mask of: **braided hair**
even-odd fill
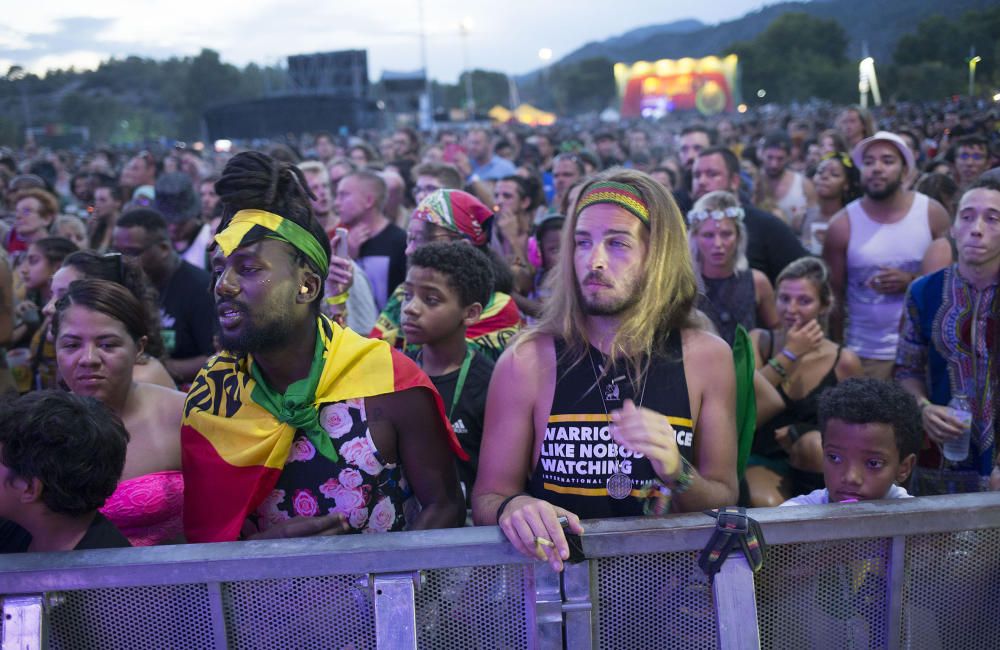
[[[308,188],[308,183],[302,171],[292,164],[279,161],[262,152],[250,151],[237,154],[228,162],[215,186],[222,208],[218,232],[224,230],[237,212],[246,209],[256,209],[271,212],[299,225],[310,233],[329,257],[331,252],[330,244],[325,231],[315,217],[310,202],[317,198]],[[302,251],[294,250],[297,263],[308,268],[325,280],[325,272],[314,265]],[[271,232],[259,226],[250,231],[244,241],[257,241],[267,236]],[[320,283],[320,298],[325,281]],[[318,310],[320,299],[313,303]]]

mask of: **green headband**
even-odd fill
[[[276,214],[261,210],[248,209],[237,212],[230,221],[225,230],[217,234],[214,239],[224,254],[228,256],[237,248],[243,245],[243,241],[249,232],[256,226],[260,226],[274,233],[273,238],[286,242],[305,255],[322,273],[324,278],[329,270],[329,257],[314,236],[308,231],[297,224]]]

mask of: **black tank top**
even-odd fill
[[[620,362],[596,384],[595,379],[595,363],[598,374],[608,359],[592,346],[588,350],[590,357],[574,365],[564,357],[565,344],[558,339],[555,344],[557,363],[555,392],[539,459],[530,477],[529,493],[566,509],[585,519],[636,516],[643,515],[643,491],[657,480],[650,461],[615,444],[609,432],[607,412],[620,409],[625,399],[631,399],[639,406],[644,387],[630,381],[629,363]],[[678,447],[683,457],[694,463],[694,434],[683,362],[680,332],[676,330],[669,335],[665,351],[653,357],[641,405],[665,415],[675,431]],[[619,501],[608,496],[607,479],[618,471],[630,475],[634,486],[631,495]]]
[[[736,325],[741,324],[749,331],[755,327],[756,309],[756,298],[752,270],[736,271],[732,276],[720,279],[703,277],[707,297],[710,307],[699,306],[713,322],[720,336],[732,347],[735,337]]]
[[[793,424],[797,426],[801,433],[819,428],[818,407],[819,395],[825,390],[838,384],[836,370],[844,347],[838,346],[834,361],[829,370],[815,387],[806,395],[800,399],[794,400],[787,395],[782,384],[778,383],[777,390],[785,405],[785,409],[769,421],[760,425],[756,431],[751,452],[758,455],[787,457],[787,454],[775,438],[775,430]],[[774,351],[774,330],[768,330],[769,347],[765,358],[770,359]]]

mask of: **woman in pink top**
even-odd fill
[[[115,283],[103,280],[84,279],[71,283],[64,297],[56,303],[52,327],[60,375],[73,393],[97,398],[120,417],[130,435],[125,466],[118,488],[101,510],[136,547],[179,540],[182,532],[183,481],[180,472],[180,425],[185,395],[181,392],[157,385],[136,382],[133,378],[133,369],[148,337],[147,320],[143,306],[127,289]]]

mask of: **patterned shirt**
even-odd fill
[[[907,293],[896,363],[896,379],[918,379],[926,385],[930,402],[946,406],[954,392],[963,392],[968,396],[973,415],[972,453],[969,460],[962,464],[988,475],[993,465],[994,439],[990,348],[997,324],[996,283],[980,291],[962,277],[955,265],[918,279],[912,284]]]
[[[297,430],[284,469],[271,493],[248,518],[249,530],[245,526],[244,533],[262,531],[279,522],[297,516],[311,517],[334,513],[344,513],[353,532],[381,532],[402,530],[406,525],[405,508],[416,504],[415,498],[406,503],[411,494],[399,465],[386,463],[377,450],[368,429],[363,398],[325,405],[320,412],[320,424],[334,441],[339,458],[334,462],[317,453],[315,448],[305,435]]]

